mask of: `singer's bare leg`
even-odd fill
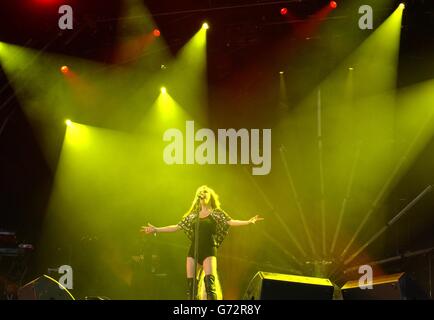
[[[205,258],[203,262],[203,268],[206,276],[207,275],[211,275],[211,274],[215,276],[217,275],[217,260],[215,256],[212,256]]]
[[[193,278],[194,276],[195,261],[194,258],[190,257],[187,257],[186,264],[186,270],[187,278]]]
[[[195,269],[194,269],[196,264],[194,258],[190,257],[187,257],[186,262],[186,268],[187,280],[189,288],[188,289],[189,295],[189,299],[190,299],[194,298],[192,297],[194,285],[194,280],[195,274],[194,276]],[[196,279],[198,275],[198,271],[196,271]],[[197,270],[199,269],[197,264]],[[196,288],[198,287],[196,282]],[[196,294],[197,296],[197,291]]]

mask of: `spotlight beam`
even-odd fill
[[[400,255],[395,256],[393,257],[385,258],[380,260],[374,261],[372,261],[368,263],[363,263],[366,265],[374,266],[376,265],[380,265],[394,261],[403,260],[401,259],[417,256],[423,254],[429,253],[433,251],[434,247],[430,247],[432,248],[418,250],[413,252],[406,252]],[[343,271],[343,274],[348,274],[346,273],[352,272],[359,269],[360,265],[356,265],[358,266],[351,267]]]
[[[29,61],[28,64],[23,67],[18,73],[18,74],[22,74],[23,73],[35,63],[39,57],[40,56],[47,50],[49,46],[55,42],[60,36],[60,34],[57,34],[56,36],[45,44],[43,48],[36,52],[35,55],[32,60]],[[0,94],[6,89],[9,84],[10,84],[11,86],[13,81],[10,80],[8,85],[8,83],[6,83],[0,90]],[[4,44],[2,43],[0,42],[0,44]]]
[[[352,166],[345,196],[342,202],[341,209],[339,215],[337,227],[334,235],[332,244],[330,252],[333,253],[335,249],[336,244],[340,230],[344,215],[346,213],[347,203],[350,197],[353,185],[355,172],[358,165],[359,160],[361,151],[361,147],[362,143],[360,142],[359,142],[353,162]]]
[[[363,47],[363,44],[360,50],[372,50],[370,45],[378,43],[386,43],[387,53],[385,61],[393,59],[393,63],[389,63],[391,68],[394,70],[388,77],[385,76],[386,81],[377,82],[375,88],[383,91],[393,89],[395,88],[397,62],[397,58],[399,50],[399,45],[402,17],[402,10],[401,12],[397,9],[386,20],[367,41]],[[364,216],[363,219],[340,256],[343,259],[351,246],[371,216],[376,210],[379,204],[395,178],[406,161],[410,151],[418,139],[422,132],[422,131],[417,134],[415,139],[411,144],[409,148],[401,158],[391,173],[371,205],[371,207]],[[363,63],[367,66],[371,63],[366,57]],[[370,94],[371,89],[368,85],[365,89]],[[375,78],[369,86],[372,86],[376,82]],[[372,73],[374,70],[370,70]]]
[[[11,101],[15,98],[14,95],[11,94],[0,106],[0,111],[4,109],[2,108],[6,108],[10,101]],[[20,90],[16,90],[15,92],[20,92]]]
[[[7,116],[4,122],[3,122],[1,127],[0,128],[0,138],[7,124],[15,111],[15,109],[12,109]]]
[[[272,212],[277,218],[278,219],[280,224],[282,225],[289,237],[296,246],[298,250],[302,253],[303,256],[306,256],[306,254],[296,237],[293,234],[285,222],[281,217],[276,211],[273,206],[271,202],[263,191],[257,183],[253,178],[251,174],[246,170],[245,171],[246,173],[253,184],[257,189]]]
[[[428,193],[432,190],[432,186],[430,185],[429,185],[414,199],[406,206],[393,218],[380,230],[375,234],[363,245],[343,263],[346,265],[351,262],[355,258],[368,246],[373,242],[380,236],[406,213],[421,199]]]
[[[262,230],[261,233],[265,236],[272,242],[273,242],[275,246],[282,250],[285,254],[286,255],[296,262],[299,266],[300,266],[304,265],[293,255],[278,241],[268,233],[267,232]]]
[[[286,110],[288,109],[288,100],[286,86],[284,74],[284,71],[280,71],[279,74],[280,83],[279,98],[279,108]]]
[[[326,254],[326,232],[325,197],[325,190],[324,177],[323,154],[322,119],[321,91],[319,88],[317,99],[317,130],[319,161],[320,186],[321,196],[321,223],[322,245],[322,250],[324,257]]]
[[[27,65],[26,65],[16,74],[18,75],[22,74],[35,63],[42,54],[46,51],[49,46],[53,43],[60,37],[60,33],[58,33],[54,38],[45,44],[43,48],[36,52],[35,55],[32,60],[29,61]],[[1,110],[8,105],[10,101],[12,101],[17,94],[23,90],[23,86],[19,87],[14,85],[14,93],[9,96],[0,106],[0,110]],[[13,85],[15,81],[11,80],[8,79],[8,80],[5,84],[0,90],[0,94],[9,86]],[[1,41],[0,44],[2,44]]]
[[[315,247],[305,216],[298,194],[296,190],[294,182],[284,153],[284,147],[282,146],[279,151],[280,151],[281,159],[284,166],[286,175],[288,179],[293,196],[295,200],[300,217],[301,218],[303,227],[307,237],[310,248],[313,254],[316,256],[317,254]],[[306,254],[303,255],[306,256]]]
[[[429,125],[431,121],[432,117],[430,117],[421,128],[418,133],[409,146],[403,156],[402,156],[392,172],[375,199],[372,203],[371,207],[367,213],[365,214],[364,218],[358,227],[356,231],[345,248],[341,254],[341,258],[344,258],[347,252],[365,225],[372,214],[377,208],[379,203],[395,178],[402,168],[406,162],[409,156],[425,130]]]

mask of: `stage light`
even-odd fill
[[[403,10],[404,8],[405,10],[405,3],[400,3],[399,6],[399,8]]]
[[[167,89],[165,87],[161,87],[160,91],[161,91],[162,94],[166,94],[167,93]]]
[[[66,125],[68,126],[72,126],[72,121],[69,119],[68,118],[65,122]]]
[[[69,71],[69,67],[67,66],[62,66],[60,69],[60,70],[63,74],[67,74]]]
[[[337,8],[337,2],[335,1],[330,1],[330,5],[329,3],[330,8],[335,9]]]
[[[284,74],[284,71],[280,71],[279,74],[282,75]]]
[[[206,30],[210,29],[209,28],[209,24],[205,22],[204,24],[203,22],[202,28]]]
[[[349,71],[353,71],[355,69],[353,67],[349,67]]]
[[[154,29],[153,32],[154,37],[160,37],[161,33],[159,29]]]
[[[284,16],[285,15],[288,13],[288,9],[286,8],[281,8],[280,10],[280,14]]]

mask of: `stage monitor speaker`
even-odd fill
[[[243,297],[244,300],[333,300],[334,286],[328,279],[308,277],[283,274],[264,272],[260,271],[252,279]]]
[[[402,300],[406,299],[406,283],[404,273],[396,273],[398,274],[387,275],[376,277],[375,276],[372,282],[372,289],[368,288],[364,289],[360,288],[359,284],[359,280],[349,281],[341,288],[342,294],[344,300]]]
[[[44,275],[25,285],[18,290],[18,300],[75,300],[71,293],[56,280],[46,275]]]

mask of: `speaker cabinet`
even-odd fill
[[[252,279],[243,297],[244,300],[333,300],[334,287],[330,280],[326,279],[300,276],[264,272],[260,271]]]
[[[58,282],[54,279],[46,275],[44,275],[25,285],[18,290],[18,300],[75,300],[71,293]]]
[[[386,275],[373,278],[372,289],[367,288],[362,290],[359,285],[359,280],[349,281],[341,288],[342,294],[344,300],[402,300],[407,299],[406,294],[406,281],[404,273],[396,273],[398,274]]]

